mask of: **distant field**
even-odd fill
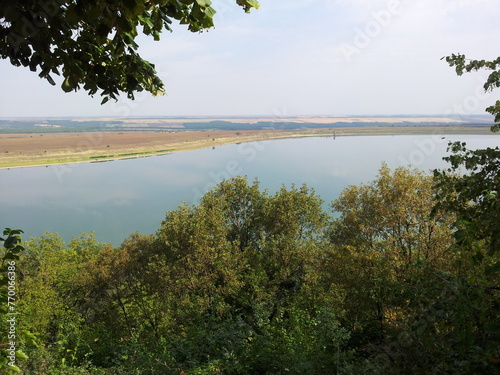
[[[123,118],[119,117],[95,118],[0,118],[0,133],[43,133],[82,132],[167,131],[206,130],[232,130],[236,131],[247,130],[263,130],[276,129],[280,130],[301,129],[383,126],[420,126],[461,125],[489,126],[493,125],[491,116],[479,115],[455,116],[360,116],[356,117],[348,116],[296,116],[294,117],[277,115],[262,117],[165,117],[141,117]]]
[[[174,133],[160,132],[102,132],[68,133],[12,134],[0,134],[0,167],[12,167],[106,160],[167,153],[204,148],[214,147],[229,143],[246,142],[261,139],[272,139],[290,137],[308,134],[289,130],[277,130],[273,131],[213,131],[209,132],[193,131],[187,131]]]
[[[123,158],[138,157],[197,149],[215,147],[225,144],[284,138],[319,136],[328,136],[379,135],[444,134],[490,134],[494,136],[499,136],[495,133],[491,133],[488,126],[444,126],[381,126],[334,128],[276,129],[263,130],[209,131],[155,132],[150,131],[136,132],[105,132],[37,133],[0,134],[0,168],[8,168],[28,166],[111,160]]]

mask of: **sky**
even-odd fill
[[[497,19],[500,8],[499,0],[260,0],[261,8],[247,14],[231,0],[213,0],[215,28],[203,33],[191,33],[183,26],[176,26],[172,33],[164,32],[159,42],[143,36],[138,39],[140,55],[154,64],[166,88],[167,95],[155,98],[148,93],[137,93],[135,102],[124,98],[101,105],[99,95],[91,97],[83,91],[64,93],[58,84],[55,88],[26,68],[13,67],[7,60],[0,60],[0,117],[135,116],[264,116],[268,117],[313,116],[484,114],[484,109],[500,98],[500,90],[486,94],[482,88],[488,72],[477,72],[458,77],[441,57],[460,52],[473,59],[495,59],[500,53],[495,47],[500,39],[500,24]]]

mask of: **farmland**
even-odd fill
[[[486,116],[477,116],[473,118],[443,117],[312,117],[268,118],[264,117],[224,118],[113,118],[33,119],[0,119],[0,168],[102,161],[156,155],[205,148],[212,148],[227,144],[296,137],[331,136],[423,134],[491,134],[489,127],[491,123]]]

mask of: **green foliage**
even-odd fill
[[[448,298],[452,300],[447,306],[455,306],[455,314],[448,315],[453,319],[455,351],[450,355],[458,357],[465,368],[463,373],[476,373],[485,371],[477,365],[482,364],[487,368],[498,362],[500,342],[499,314],[500,298],[500,239],[499,235],[500,225],[500,205],[498,194],[500,183],[498,168],[500,164],[500,151],[499,147],[475,150],[468,150],[465,143],[456,142],[448,144],[452,154],[445,158],[451,165],[448,169],[434,171],[437,204],[436,209],[451,211],[457,214],[453,225],[455,242],[454,249],[460,256],[457,263],[458,271],[456,275],[444,275],[440,277],[447,290],[451,290]]]
[[[436,210],[434,220],[428,220],[434,205],[432,190],[433,180],[431,176],[425,175],[421,172],[400,167],[392,171],[384,163],[379,171],[379,177],[369,185],[347,187],[332,205],[333,209],[340,214],[340,218],[334,222],[330,230],[330,239],[333,244],[349,248],[357,252],[373,252],[393,267],[395,274],[400,275],[408,265],[420,261],[438,264],[447,256],[447,249],[450,244],[450,226],[453,221],[453,216]]]
[[[433,215],[439,210],[455,213],[456,219],[453,224],[457,271],[455,275],[439,275],[442,290],[453,291],[444,298],[440,294],[439,301],[450,301],[445,305],[436,310],[447,318],[448,329],[446,349],[455,371],[459,368],[461,373],[498,373],[500,338],[499,318],[500,248],[499,225],[500,221],[499,186],[498,170],[500,165],[500,151],[499,147],[476,150],[467,150],[465,143],[455,142],[448,145],[453,155],[443,158],[452,165],[447,170],[434,170],[436,203]],[[485,91],[490,91],[500,86],[500,58],[491,61],[479,60],[467,60],[464,55],[454,54],[445,58],[449,65],[455,68],[457,74],[485,69],[492,71],[484,85]],[[500,131],[500,100],[485,110],[494,116],[495,124],[491,130]],[[451,373],[452,366],[439,367],[440,372]],[[428,305],[435,306],[437,301],[432,295]],[[454,312],[445,312],[448,306],[455,306]]]
[[[320,283],[324,289],[325,300],[333,305],[341,304],[344,310],[337,311],[341,323],[352,332],[350,342],[366,360],[358,364],[357,371],[382,374],[459,373],[473,374],[495,372],[498,344],[498,287],[498,278],[489,278],[491,284],[485,284],[487,279],[478,261],[470,262],[461,245],[459,230],[453,230],[453,223],[463,222],[464,213],[479,210],[472,205],[474,194],[467,193],[471,187],[479,194],[488,186],[498,185],[494,168],[483,159],[451,158],[453,168],[468,159],[470,163],[469,167],[480,173],[471,181],[469,177],[441,172],[445,177],[438,186],[437,198],[445,200],[435,206],[432,177],[423,175],[419,172],[398,168],[392,173],[383,165],[378,178],[370,184],[345,189],[333,206],[342,215],[334,221],[329,233],[331,242],[335,247],[323,262]],[[484,207],[484,222],[478,221],[479,216],[468,215],[470,220],[484,227],[490,219],[498,225],[491,215],[495,215],[496,207],[489,202]],[[488,242],[481,232],[472,231],[476,239],[469,238],[480,252],[484,253]],[[492,259],[483,259],[483,264],[492,264]],[[490,167],[481,168],[480,160]],[[454,251],[458,245],[460,251]],[[483,155],[481,150],[476,155]]]
[[[465,72],[477,71],[483,69],[489,70],[493,71],[489,75],[484,85],[485,91],[491,91],[496,88],[500,87],[500,57],[497,58],[491,61],[481,60],[474,60],[466,59],[465,55],[461,54],[452,54],[451,56],[443,57],[450,66],[455,68],[456,73],[460,76]],[[486,111],[494,116],[494,122],[500,123],[500,101],[496,101],[495,104],[487,108]],[[500,124],[495,124],[491,129],[492,131],[496,132],[500,130]]]
[[[369,184],[348,187],[332,205],[341,216],[330,217],[323,211],[321,199],[308,186],[282,188],[273,194],[260,190],[258,180],[250,184],[244,176],[223,181],[201,199],[199,206],[184,205],[168,213],[156,235],[133,234],[118,248],[96,242],[92,234],[79,236],[66,245],[58,235],[47,234],[26,243],[27,254],[19,261],[24,273],[20,281],[20,311],[23,315],[22,329],[37,331],[39,347],[21,347],[29,356],[23,369],[26,374],[237,374],[456,374],[496,373],[498,369],[499,326],[498,273],[485,271],[495,263],[498,252],[487,251],[493,239],[496,204],[488,204],[483,197],[474,204],[468,189],[472,185],[480,192],[497,181],[486,165],[484,169],[460,177],[453,171],[442,172],[437,190],[432,190],[433,177],[406,168],[389,169],[383,164],[378,177]],[[458,226],[470,212],[481,212],[468,220],[484,222],[483,233],[467,233],[468,242],[484,255],[480,260],[460,241]],[[481,165],[481,153],[476,153],[473,165]],[[435,196],[441,200],[431,216]],[[470,160],[468,153],[454,163]],[[472,178],[471,183],[457,183]]]
[[[5,263],[10,260],[19,260],[19,255],[25,248],[20,244],[22,240],[20,234],[24,232],[21,230],[13,230],[7,227],[3,232],[3,236],[7,238],[0,238],[0,240],[3,244],[2,265],[1,272],[5,272],[9,270],[5,268]]]
[[[416,265],[411,275],[402,282],[387,284],[384,311],[386,318],[383,342],[373,342],[368,344],[365,349],[368,356],[369,367],[374,366],[383,374],[419,374],[424,373],[463,374],[496,373],[498,350],[498,299],[491,290],[468,284],[464,278],[453,273],[441,271],[427,265]]]
[[[465,143],[449,143],[449,149],[453,154],[445,158],[452,166],[446,170],[434,171],[436,182],[436,194],[439,202],[438,206],[449,211],[453,210],[459,214],[454,224],[456,231],[455,235],[458,244],[471,249],[475,244],[480,246],[477,241],[486,241],[486,247],[489,255],[500,254],[500,197],[498,196],[500,184],[500,178],[498,172],[500,164],[500,151],[499,147],[476,150],[468,150]],[[456,173],[463,170],[468,173],[460,176]]]
[[[154,65],[143,59],[137,52],[138,46],[135,40],[140,32],[158,41],[163,30],[172,31],[170,26],[174,20],[186,25],[191,32],[198,32],[213,27],[213,17],[215,13],[210,0],[156,0],[122,1],[107,0],[87,1],[68,0],[34,1],[24,0],[16,1],[0,0],[0,58],[9,59],[14,66],[26,66],[32,71],[40,70],[39,76],[46,79],[50,84],[56,85],[51,75],[61,75],[65,78],[61,86],[65,93],[82,88],[92,96],[100,90],[103,104],[110,99],[116,99],[120,92],[126,93],[129,98],[134,99],[134,93],[146,90],[156,96],[164,93],[164,85],[156,73]],[[247,13],[252,8],[258,8],[259,4],[256,0],[246,1],[237,0]]]
[[[22,370],[16,365],[16,361],[29,359],[28,357],[20,347],[26,344],[37,347],[36,337],[29,331],[19,329],[18,324],[18,301],[17,294],[18,272],[17,268],[20,255],[25,249],[21,244],[22,240],[21,235],[24,231],[7,228],[3,232],[3,236],[0,240],[3,244],[3,248],[0,269],[1,276],[0,283],[0,316],[1,320],[0,324],[1,344],[5,347],[0,356],[0,370],[4,371],[8,374],[18,373]]]
[[[45,346],[29,350],[30,358],[26,368],[33,371],[47,371],[55,366],[62,367],[81,363],[81,359],[85,357],[86,343],[82,342],[82,329],[86,318],[85,302],[88,298],[82,278],[83,266],[105,249],[108,245],[99,244],[94,238],[92,234],[74,238],[67,246],[58,235],[46,233],[40,239],[31,239],[25,243],[26,253],[20,263],[24,275],[19,281],[19,311],[23,318],[20,322],[20,328],[36,332],[39,339]],[[46,361],[36,362],[37,358],[46,357],[44,353],[50,353]]]
[[[295,307],[287,310],[280,310],[272,321],[263,323],[258,333],[253,336],[248,358],[245,360],[249,367],[246,373],[257,374],[302,374],[306,373],[323,374],[332,374],[339,373],[339,369],[344,370],[350,354],[341,349],[349,337],[348,332],[340,326],[334,314],[328,308],[310,313],[302,309]]]
[[[384,366],[394,367],[393,359],[387,360],[385,350],[389,350],[384,345],[397,317],[408,315],[407,307],[409,296],[403,298],[398,292],[414,275],[420,265],[451,268],[453,254],[448,250],[452,242],[450,226],[453,221],[453,215],[437,211],[433,220],[428,219],[434,204],[431,188],[433,184],[432,177],[414,169],[398,168],[392,171],[383,163],[376,179],[368,184],[347,187],[332,204],[334,211],[340,214],[332,223],[328,231],[329,239],[333,247],[326,255],[321,265],[319,281],[325,301],[334,309],[340,321],[351,333],[350,343],[369,359],[367,368],[374,366],[384,374]],[[383,357],[382,363],[377,362]]]
[[[169,213],[158,234],[158,247],[165,258],[169,260],[170,275],[164,279],[170,288],[179,291],[178,285],[190,285],[181,295],[176,295],[174,306],[189,300],[189,304],[180,309],[188,321],[195,316],[191,308],[202,313],[208,309],[215,309],[219,314],[240,313],[251,319],[255,319],[256,307],[263,314],[272,314],[288,295],[299,289],[307,267],[315,260],[314,253],[317,249],[315,236],[319,234],[326,218],[321,208],[321,201],[305,186],[299,189],[294,187],[289,191],[284,188],[273,196],[259,192],[257,181],[250,187],[243,177],[223,182],[203,198],[200,206],[192,208],[187,206],[180,207],[178,211]]]

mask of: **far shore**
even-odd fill
[[[289,138],[312,137],[327,137],[394,135],[426,135],[477,134],[498,136],[498,133],[492,133],[489,126],[443,126],[381,126],[305,129],[292,130],[282,129],[261,130],[217,131],[150,132],[98,132],[76,133],[44,133],[0,134],[0,169],[4,169],[107,161],[123,159],[145,157],[206,148],[211,148],[229,144]]]

